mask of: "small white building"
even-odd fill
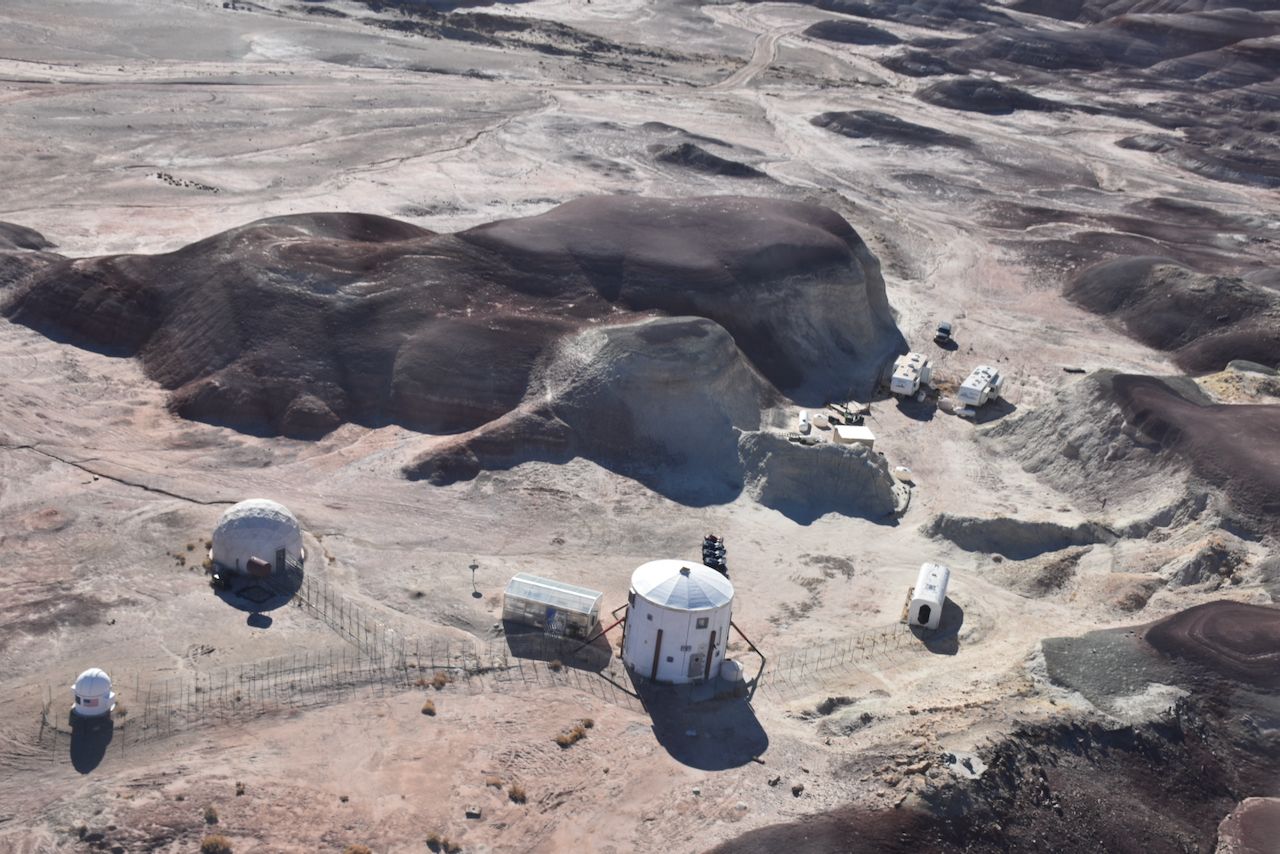
[[[947,594],[950,572],[949,568],[940,564],[924,563],[920,569],[915,586],[912,591],[908,615],[908,624],[934,630],[938,628]]]
[[[1002,393],[1004,379],[997,368],[987,365],[979,365],[962,383],[957,394],[957,398],[965,407],[979,407],[991,400],[999,399]]]
[[[107,716],[115,708],[116,695],[112,690],[111,680],[106,672],[98,668],[92,668],[80,673],[72,687],[74,697],[73,714],[86,718],[97,718]]]
[[[622,653],[623,663],[636,675],[657,682],[678,684],[702,681],[719,674],[731,627],[733,586],[723,574],[701,565],[679,560],[656,560],[645,564],[634,571],[629,594]]]
[[[890,391],[895,394],[908,397],[914,395],[923,387],[927,387],[931,380],[931,364],[928,358],[920,353],[910,352],[897,358],[894,363],[890,384]]]
[[[841,444],[855,444],[864,446],[869,450],[874,450],[875,437],[873,432],[867,427],[860,425],[835,425],[832,430],[834,442]]]
[[[603,593],[568,583],[520,572],[510,580],[504,592],[503,620],[536,627],[551,635],[586,638],[597,625]]]
[[[236,504],[224,513],[213,533],[210,557],[215,565],[224,571],[247,572],[254,568],[262,567],[268,574],[272,571],[283,572],[287,564],[302,564],[305,558],[301,529],[298,521],[288,509],[279,503],[265,499],[250,499]]]

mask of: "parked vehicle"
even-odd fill
[[[912,352],[899,357],[895,362],[890,383],[890,391],[895,394],[906,397],[914,396],[922,387],[927,387],[931,379],[931,365],[929,359],[922,354]]]
[[[1004,379],[996,368],[988,365],[979,365],[964,381],[958,390],[957,399],[967,407],[979,407],[992,400],[998,399],[1002,393]]]

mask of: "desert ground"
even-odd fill
[[[548,0],[480,6],[400,0],[7,0],[0,12],[0,680],[8,700],[0,737],[0,849],[190,852],[218,833],[237,851],[768,851],[1264,851],[1280,797],[1280,376],[1280,3],[856,1],[732,3]],[[696,560],[706,531],[724,535],[741,634],[728,651],[747,668],[748,697],[646,693],[620,666],[617,629],[594,647],[609,660],[591,667],[520,649],[501,624],[503,587],[523,571],[603,591],[602,617],[626,604],[631,571],[657,557]],[[251,496],[285,503],[306,531],[305,587],[265,612],[211,590],[202,563],[221,513]],[[869,402],[876,453],[787,442],[801,412],[852,399]],[[111,732],[88,745],[68,724],[72,680],[88,666],[107,669],[121,698]],[[924,561],[950,566],[949,607],[936,634],[902,625],[904,601]],[[937,391],[923,400],[893,398],[879,384],[887,364],[909,349],[930,356]],[[1008,390],[969,420],[946,412],[956,387],[978,363],[999,368]],[[942,320],[955,324],[954,348],[932,342]]]

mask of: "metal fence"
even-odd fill
[[[292,604],[308,611],[334,630],[339,636],[354,646],[361,653],[378,659],[399,654],[402,659],[405,633],[389,627],[325,582],[304,576],[294,592],[282,588],[279,592],[292,596]]]
[[[385,625],[325,582],[303,578],[292,595],[294,606],[304,608],[329,626],[350,645],[158,679],[116,678],[115,687],[121,698],[114,717],[110,749],[124,751],[132,745],[211,725],[243,721],[268,714],[331,704],[357,696],[402,692],[409,689],[505,692],[559,686],[572,687],[607,702],[640,711],[643,707],[625,670],[605,638],[590,644],[534,632],[484,639],[456,639],[425,642]],[[895,623],[769,659],[756,686],[779,698],[814,688],[845,670],[873,662],[881,668],[925,648],[906,625]],[[64,691],[44,686],[36,743],[56,759],[64,756],[73,733]]]
[[[209,671],[144,681],[140,675],[115,679],[114,687],[120,697],[112,725],[111,749],[124,751],[132,745],[214,725],[243,721],[269,714],[325,705],[360,696],[397,694],[409,689],[466,691],[470,693],[507,692],[557,686],[574,687],[601,700],[639,710],[641,706],[619,661],[605,648],[539,634],[487,640],[452,640],[429,643],[408,642],[367,620],[367,634],[356,632],[351,637],[366,639],[373,653],[341,647],[326,651],[300,653]],[[64,756],[73,733],[67,695],[47,684],[43,690],[37,743],[48,749],[51,757]]]
[[[880,669],[897,665],[918,654],[927,653],[927,648],[906,624],[894,622],[825,643],[810,645],[791,653],[771,657],[760,678],[760,688],[772,695],[780,698],[812,690],[846,674],[850,670],[863,670],[870,666]]]

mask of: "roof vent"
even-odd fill
[[[691,568],[687,566],[682,566],[679,571],[683,575],[690,575],[691,571]]]

